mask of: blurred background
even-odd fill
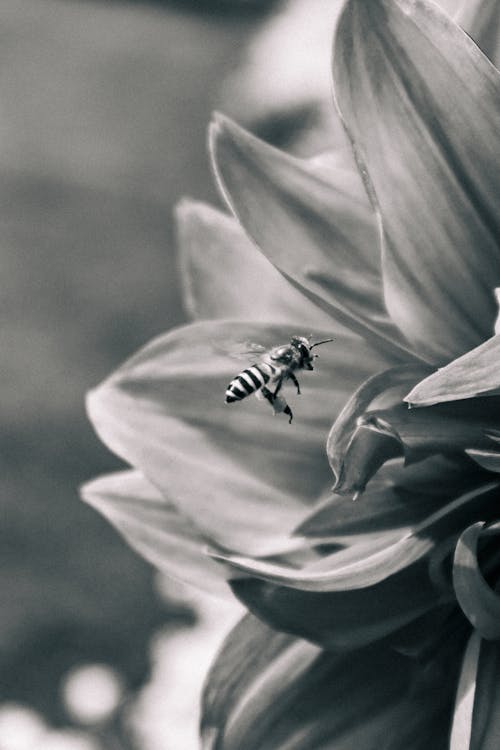
[[[78,500],[78,487],[83,481],[121,465],[97,440],[84,414],[84,393],[153,336],[185,320],[177,283],[172,207],[182,195],[217,203],[205,149],[205,130],[212,109],[219,108],[274,144],[305,154],[330,145],[339,134],[330,105],[328,59],[335,0],[201,0],[197,1],[2,0],[0,7],[0,212],[2,399],[1,441],[0,650],[0,750],[189,750],[196,748],[197,694],[215,649],[240,611],[168,585],[137,557],[98,514]]]

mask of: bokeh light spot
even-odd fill
[[[0,704],[0,750],[32,750],[37,745],[38,741],[46,731],[46,726],[42,717],[35,711],[19,704],[11,703]]]
[[[106,720],[115,712],[121,701],[124,691],[123,681],[119,674],[109,666],[100,664],[86,664],[74,668],[66,676],[62,685],[62,698],[68,714],[75,720],[81,724],[88,725],[98,724]]]
[[[103,750],[102,746],[90,737],[82,733],[70,730],[48,731],[39,743],[30,750]]]

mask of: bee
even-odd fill
[[[268,351],[264,351],[259,362],[250,366],[235,377],[228,385],[225,395],[225,400],[227,404],[242,400],[254,392],[258,397],[266,399],[272,407],[275,414],[283,412],[288,415],[290,424],[293,418],[292,410],[280,392],[284,383],[289,379],[296,386],[297,394],[301,393],[299,383],[295,375],[295,371],[304,370],[313,371],[313,360],[319,355],[311,354],[313,347],[335,340],[330,338],[311,345],[307,337],[297,336],[292,336],[288,344],[277,346]]]

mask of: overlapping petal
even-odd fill
[[[359,524],[367,529],[364,535],[355,536],[353,541],[339,529],[340,533],[317,541],[334,545],[334,551],[308,560],[299,567],[284,560],[254,560],[240,556],[214,553],[212,558],[227,563],[246,574],[259,577],[267,581],[306,591],[324,592],[354,590],[373,586],[430,555],[439,545],[449,549],[464,527],[480,518],[495,519],[498,509],[499,481],[489,482],[483,478],[482,484],[477,478],[475,487],[468,492],[454,485],[447,493],[447,486],[442,486],[441,505],[435,501],[435,509],[431,512],[424,496],[420,513],[400,511],[400,525],[376,530],[369,527],[369,510]],[[381,492],[382,501],[373,492],[358,502],[370,505],[373,499],[376,511],[378,502],[384,507],[385,492],[391,497],[392,491],[390,487]],[[409,517],[413,514],[418,520],[410,524]],[[412,574],[408,572],[410,582]]]
[[[431,363],[442,364],[476,346],[491,333],[496,314],[493,291],[500,278],[499,231],[497,205],[500,154],[498,120],[500,93],[500,74],[472,42],[435,4],[424,0],[348,0],[339,23],[334,46],[333,78],[337,103],[349,131],[372,198],[382,218],[385,242],[382,261],[386,304],[392,317],[421,356]]]
[[[193,523],[181,515],[175,506],[168,502],[155,487],[148,482],[139,471],[131,470],[103,476],[84,485],[81,491],[82,498],[102,513],[136,551],[163,572],[176,579],[220,596],[229,594],[229,589],[225,581],[226,575],[223,567],[208,559],[205,551],[206,541]]]
[[[480,466],[489,471],[500,473],[500,450],[478,450],[472,449],[465,452]]]
[[[268,695],[261,690],[262,684],[274,685],[276,678],[282,677],[282,669],[274,667],[280,659],[285,670],[296,663],[304,669],[317,658],[320,651],[317,647],[304,641],[298,642],[294,637],[274,630],[248,613],[233,629],[226,638],[207,676],[202,698],[201,732],[203,741],[203,747],[212,750],[219,748],[226,728],[234,719],[248,723],[247,711],[250,704],[250,712],[266,712]]]
[[[388,462],[379,470],[357,502],[353,502],[350,496],[332,495],[310,514],[296,531],[310,538],[325,538],[351,544],[389,530],[403,532],[465,492],[478,485],[484,477],[479,470],[475,471],[470,463],[441,456],[433,456],[416,464],[404,465],[403,459]]]
[[[482,640],[479,634],[475,632],[470,638],[465,651],[458,686],[450,740],[449,750],[496,750],[500,733],[500,645]]]
[[[404,400],[414,406],[429,406],[434,404],[471,398],[482,395],[493,395],[499,393],[500,385],[500,335],[497,334],[480,345],[440,369],[417,384]]]
[[[490,543],[487,550],[483,550],[483,566],[488,566],[490,575],[495,574],[493,579],[496,583],[500,582],[500,554],[498,546],[498,537],[500,533],[500,524],[492,527],[485,527],[484,523],[478,522],[467,528],[461,535],[455,552],[453,574],[455,589],[458,601],[462,609],[472,624],[482,637],[488,640],[500,640],[500,593],[492,588],[489,581],[485,579],[478,557],[481,538]]]
[[[480,634],[473,634],[470,639],[465,650],[458,684],[453,721],[451,729],[450,744],[450,750],[470,750],[470,746],[472,722],[472,717],[475,695],[477,669],[481,643]]]
[[[335,319],[352,330],[368,338],[387,354],[388,362],[415,358],[386,314],[381,292],[379,242],[373,215],[358,176],[352,173],[346,178],[346,170],[312,165],[289,156],[264,143],[225,118],[218,117],[211,131],[211,143],[216,174],[224,196],[248,234],[258,245],[266,256],[283,274],[326,310]]]
[[[392,433],[384,435],[382,430],[374,430],[373,425],[365,424],[363,420],[374,404],[388,406],[401,404],[402,394],[412,382],[418,381],[429,371],[425,365],[409,365],[394,368],[374,375],[361,385],[345,405],[329,434],[327,444],[327,452],[330,464],[335,477],[334,490],[339,493],[363,490],[368,480],[386,460],[397,455],[400,451]]]
[[[489,450],[494,448],[496,441],[490,433],[494,433],[499,422],[500,410],[500,401],[498,397],[493,399],[485,398],[456,402],[452,405],[442,404],[424,409],[409,410],[404,403],[388,409],[374,410],[368,413],[366,417],[368,423],[385,438],[387,431],[392,432],[396,440],[400,442],[403,451],[408,460],[417,460],[433,453],[451,454],[469,449]]]
[[[173,331],[155,340],[124,365],[89,397],[89,414],[101,438],[115,452],[138,469],[219,545],[251,554],[267,554],[279,550],[278,542],[300,522],[306,504],[313,502],[329,481],[329,471],[324,451],[324,436],[347,394],[365,373],[361,372],[360,361],[369,369],[375,368],[373,359],[349,337],[346,342],[339,336],[331,346],[325,347],[314,373],[307,373],[302,377],[303,394],[292,401],[296,416],[293,426],[278,416],[274,418],[266,403],[259,403],[252,397],[231,406],[224,405],[224,393],[228,382],[249,363],[234,358],[231,353],[238,344],[255,341],[267,348],[289,340],[290,328],[234,321],[197,322]],[[296,334],[310,335],[310,331],[293,330]]]
[[[418,375],[418,369],[412,366],[408,368],[397,368],[372,377],[360,387],[347,403],[332,428],[327,443],[327,453],[336,478],[334,489],[341,494],[363,491],[367,483],[383,463],[396,455],[404,455],[407,462],[417,461],[433,454],[464,455],[465,451],[494,451],[498,448],[497,429],[500,418],[500,397],[484,397],[434,405],[426,408],[410,409],[402,399]]]
[[[274,628],[308,639],[330,649],[357,648],[379,640],[391,634],[425,614],[453,600],[452,590],[438,590],[430,580],[426,560],[419,561],[380,581],[375,585],[360,589],[346,587],[346,590],[328,591],[301,590],[253,578],[232,579],[231,584],[232,590],[244,605],[255,615]]]
[[[330,317],[291,285],[272,265],[245,234],[237,220],[208,205],[184,200],[177,209],[177,219],[181,274],[185,304],[188,312],[194,319],[209,319],[220,318],[304,325],[316,329],[339,329]]]
[[[323,652],[305,641],[278,636],[253,618],[247,617],[236,628],[226,641],[209,675],[203,703],[202,729],[206,750],[320,750],[328,748],[371,750],[375,747],[383,747],[387,750],[421,750],[431,747],[435,750],[445,750],[447,742],[447,729],[453,697],[453,682],[457,668],[446,653],[431,669],[420,666],[405,657],[383,648],[367,648],[341,655]],[[253,667],[255,658],[259,668]]]
[[[499,398],[491,399],[486,398],[473,401],[457,401],[454,405],[442,404],[426,409],[408,410],[405,405],[399,405],[389,409],[372,411],[366,414],[367,423],[375,434],[379,431],[383,440],[387,435],[391,431],[408,460],[418,460],[433,453],[451,454],[469,449],[487,450],[495,447],[495,440],[489,433],[495,430],[498,423],[500,408]]]
[[[500,6],[497,0],[463,0],[454,16],[455,22],[468,32],[482,50],[498,68],[500,61]]]
[[[476,676],[475,693],[472,721],[471,741],[469,750],[496,750],[500,733],[500,646],[499,642],[494,643],[482,640]]]

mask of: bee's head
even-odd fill
[[[304,369],[313,370],[313,359],[319,355],[311,354],[312,349],[316,346],[335,340],[331,338],[311,344],[308,338],[300,336],[296,336],[291,338],[290,342],[292,347],[296,348],[299,352],[301,356]]]
[[[296,336],[291,338],[290,343],[292,347],[296,349],[299,353],[301,357],[302,362],[302,366],[306,369],[313,370],[313,357],[310,352],[311,348],[310,342],[308,338],[300,336]]]

